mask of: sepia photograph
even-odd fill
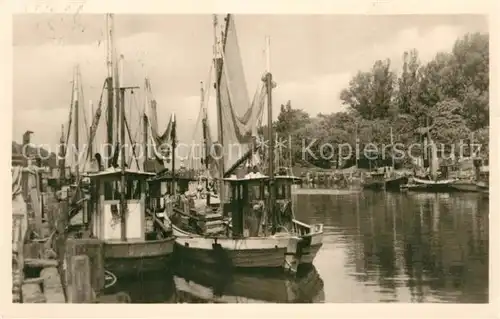
[[[490,302],[489,208],[490,42],[488,15],[472,14],[227,14],[53,13],[17,13],[12,16],[12,303],[423,303],[486,304]]]

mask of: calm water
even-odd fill
[[[280,277],[276,275],[260,276],[248,274],[229,275],[203,268],[197,269],[178,268],[173,273],[159,274],[136,280],[121,280],[110,290],[108,303],[118,299],[134,302],[357,302],[430,302],[475,303],[488,302],[488,200],[477,194],[411,194],[363,192],[351,195],[299,195],[294,199],[295,215],[303,221],[314,223],[321,222],[325,224],[324,246],[316,256],[314,268],[302,270],[295,280]]]

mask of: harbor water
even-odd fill
[[[165,303],[186,302],[324,302],[333,303],[384,302],[488,303],[488,252],[489,246],[488,199],[479,194],[465,193],[442,194],[366,192],[336,195],[298,195],[293,199],[296,217],[306,222],[325,224],[324,244],[314,261],[314,267],[302,270],[294,280],[274,274],[236,274],[231,276],[195,265],[159,274],[151,274],[133,279],[118,278],[115,285],[109,289],[101,302]]]

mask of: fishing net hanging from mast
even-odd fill
[[[251,104],[250,102],[245,78],[233,15],[228,15],[224,43],[221,51],[223,60],[221,76],[219,81],[219,85],[221,105],[221,120],[223,144],[224,163],[225,173],[232,167],[246,154],[250,151],[253,146],[253,141],[257,134],[257,125],[262,118],[266,93],[265,87],[261,85],[257,91]]]

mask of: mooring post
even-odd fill
[[[93,303],[93,292],[91,283],[90,262],[89,257],[85,255],[78,255],[71,258],[71,266],[70,270],[71,282],[72,282],[68,289],[70,293],[68,295],[70,303]]]
[[[104,271],[104,257],[103,242],[97,239],[90,238],[78,239],[68,238],[66,242],[65,249],[66,276],[65,277],[67,286],[73,286],[73,273],[72,275],[73,267],[72,262],[72,257],[80,255],[86,255],[89,259],[89,270],[91,287],[96,294],[104,288],[104,280],[105,276]]]

